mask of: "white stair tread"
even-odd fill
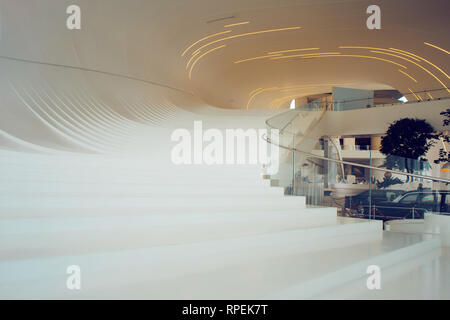
[[[104,218],[77,218],[9,219],[4,219],[0,229],[0,261],[11,259],[22,259],[43,256],[66,255],[107,250],[124,250],[130,248],[137,248],[187,243],[277,232],[288,230],[305,230],[311,228],[322,228],[335,225],[339,221],[333,208],[318,210],[307,210],[307,212],[291,212],[240,214],[221,213],[217,214],[201,214],[165,215],[125,217],[121,216]]]
[[[368,290],[364,283],[360,279],[352,281],[333,289],[312,297],[315,299],[349,299],[353,300],[358,299],[384,299],[407,300],[412,299],[416,300],[429,299],[450,299],[450,249],[445,247],[432,250],[424,254],[397,264],[383,268],[381,268],[381,289]]]
[[[91,279],[91,287],[94,291],[104,286],[110,277],[120,279],[109,285],[120,286],[135,282],[157,282],[168,278],[182,285],[183,281],[178,281],[180,276],[188,278],[196,274],[204,274],[205,281],[209,282],[207,275],[211,272],[217,276],[216,281],[232,274],[237,277],[242,276],[233,269],[256,271],[260,268],[266,268],[274,263],[287,268],[291,268],[293,264],[287,261],[306,261],[302,259],[313,251],[326,250],[356,243],[362,239],[369,239],[373,241],[379,238],[379,225],[368,221],[361,221],[357,223],[347,223],[331,226],[270,233],[262,235],[216,240],[196,243],[128,250],[108,253],[96,253],[81,255],[10,261],[0,263],[0,292],[15,287],[28,286],[32,293],[35,288],[43,289],[38,283],[45,280],[46,284],[44,291],[50,294],[67,294],[58,287],[52,287],[65,276],[64,271],[68,264],[79,264],[83,268],[86,279]],[[230,269],[224,274],[215,274],[225,267]],[[273,268],[271,277],[279,273]],[[252,291],[258,288],[259,284],[254,284]],[[31,282],[36,283],[37,287],[30,286]],[[316,241],[316,245],[311,245],[312,240]],[[231,293],[218,290],[223,294]],[[176,294],[176,290],[171,293]]]

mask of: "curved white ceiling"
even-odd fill
[[[211,105],[226,108],[258,108],[279,107],[286,99],[317,93],[330,92],[333,85],[359,88],[384,89],[394,88],[406,94],[423,90],[442,89],[450,86],[449,53],[424,43],[429,43],[445,50],[450,50],[448,10],[448,0],[399,0],[376,1],[381,8],[381,30],[368,30],[366,26],[366,9],[374,1],[354,0],[230,0],[222,1],[200,0],[179,1],[171,0],[81,0],[77,1],[45,0],[36,1],[18,0],[1,0],[0,56],[90,69],[132,77],[193,93]],[[66,6],[77,3],[82,9],[82,29],[70,31],[66,27]],[[239,61],[268,55],[274,56],[244,61]],[[435,96],[444,95],[444,91],[430,93]],[[308,49],[299,51],[277,52],[296,49]]]

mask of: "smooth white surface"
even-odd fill
[[[336,289],[314,297],[318,299],[337,299],[341,300],[354,299],[392,299],[399,300],[412,299],[417,300],[446,299],[450,299],[450,261],[448,248],[434,250],[426,254],[388,268],[382,270],[381,286],[381,290],[368,290],[361,281],[357,280],[349,283]]]
[[[441,238],[443,246],[450,247],[450,216],[444,215],[434,214],[430,213],[425,215],[424,224],[424,231],[430,233],[439,234]]]
[[[385,230],[396,232],[413,233],[419,233],[421,234],[425,232],[424,224],[425,224],[423,219],[406,219],[402,220],[393,220],[385,222]]]

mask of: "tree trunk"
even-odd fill
[[[405,160],[405,166],[406,172],[410,173],[409,167],[408,164],[408,158],[403,159]],[[406,179],[406,182],[409,182],[410,180],[410,176],[408,175]]]

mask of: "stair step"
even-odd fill
[[[313,297],[315,299],[337,299],[341,300],[368,299],[380,299],[385,300],[390,299],[401,300],[412,299],[416,300],[431,299],[450,299],[450,279],[448,275],[450,272],[450,266],[447,261],[450,255],[450,250],[442,248],[436,248],[425,253],[392,265],[381,268],[381,286],[380,290],[369,290],[363,284],[360,278],[321,293]]]
[[[263,196],[268,195],[283,195],[285,191],[281,188],[270,188],[266,186],[257,185],[252,187],[239,185],[233,186],[211,185],[192,186],[188,185],[137,185],[129,184],[125,185],[121,184],[71,184],[49,183],[35,183],[25,182],[21,183],[13,182],[0,184],[0,194],[4,197],[35,195],[44,196],[63,196],[67,194],[77,197],[82,196],[122,195],[141,196],[153,196],[157,195],[164,196],[176,196],[180,195],[187,196],[200,196],[207,197],[213,195],[225,195],[242,196],[259,195]]]
[[[358,255],[358,251],[353,247],[349,259],[345,264],[332,266],[332,268],[323,273],[318,276],[303,282],[264,296],[265,299],[308,299],[350,282],[357,279],[361,280],[361,285],[365,286],[368,275],[367,270],[368,266],[375,265],[384,268],[403,262],[437,249],[441,247],[441,243],[440,239],[419,235],[412,235],[384,232],[384,239],[377,248],[372,248],[365,246],[361,246],[362,254],[359,259],[355,259]],[[340,259],[345,260],[345,255],[341,255]],[[403,243],[397,239],[404,239]]]
[[[239,213],[198,214],[137,216],[111,216],[107,219],[90,217],[82,218],[67,217],[32,219],[3,219],[0,228],[0,260],[32,258],[42,256],[65,255],[87,253],[93,251],[123,250],[133,248],[147,247],[188,243],[277,232],[287,230],[313,228],[335,225],[338,219],[334,208],[308,209],[303,212]]]
[[[36,295],[43,297],[67,297],[73,294],[63,287],[67,276],[65,272],[68,265],[76,264],[81,267],[84,281],[82,296],[87,298],[108,296],[108,292],[119,297],[123,292],[127,297],[133,292],[146,298],[165,298],[168,293],[173,298],[181,298],[189,292],[190,297],[196,299],[202,296],[211,298],[253,296],[264,293],[260,289],[261,285],[272,288],[279,283],[278,277],[284,273],[280,267],[295,270],[295,264],[317,251],[349,246],[362,239],[375,241],[381,237],[381,224],[375,221],[361,221],[340,218],[343,223],[323,227],[309,228],[227,239],[212,240],[196,243],[127,250],[115,252],[98,252],[89,254],[7,261],[0,263],[0,298],[7,294],[12,298],[15,293],[29,297]],[[185,286],[192,278],[196,279],[197,287]],[[221,290],[220,286],[236,285],[233,290]],[[135,287],[131,290],[126,290],[127,286]],[[201,288],[210,287],[205,291]],[[245,276],[250,277],[244,281]]]
[[[50,215],[58,215],[58,210],[69,209],[73,208],[77,216],[77,209],[80,214],[108,215],[108,212],[101,212],[101,209],[115,209],[122,208],[123,212],[133,211],[136,208],[141,208],[149,214],[154,213],[187,212],[186,211],[214,212],[251,209],[264,211],[275,210],[286,208],[298,208],[300,209],[305,207],[305,198],[300,196],[291,196],[275,195],[267,196],[251,195],[247,197],[238,198],[231,196],[227,197],[221,196],[197,197],[183,196],[151,197],[147,196],[137,197],[102,197],[98,196],[92,197],[71,197],[67,196],[49,197],[30,196],[26,197],[0,197],[0,217],[27,216],[33,216],[29,210],[36,212],[36,216],[40,216],[38,212],[42,209],[44,212],[49,211],[43,216]]]

